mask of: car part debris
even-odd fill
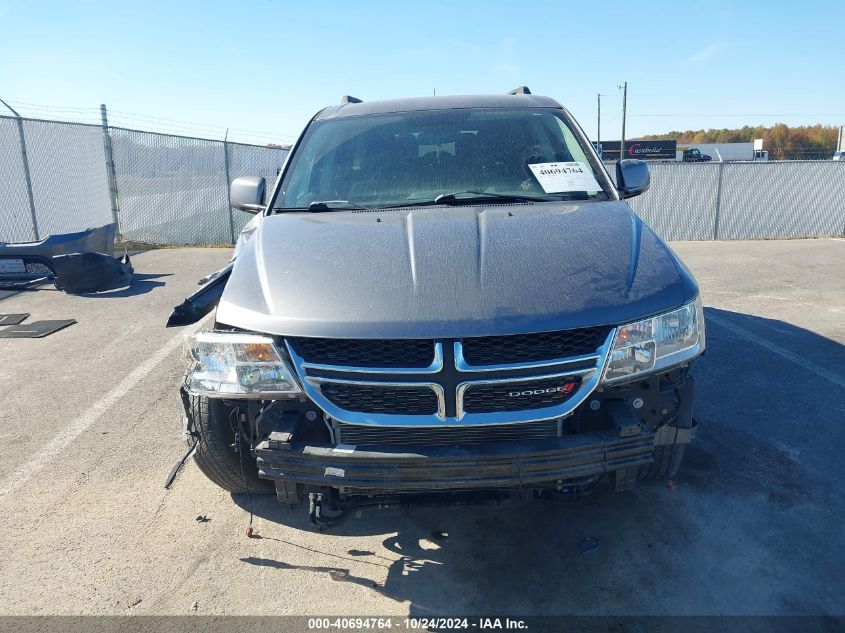
[[[51,271],[48,274],[20,279],[10,279],[6,276],[0,274],[0,290],[13,291],[20,291],[34,289],[44,283],[51,281],[54,277]]]
[[[78,294],[116,289],[130,286],[132,279],[133,269],[128,254],[118,258],[98,252],[62,254],[53,258],[53,265],[56,278],[56,287],[70,294]]]
[[[0,314],[0,326],[17,325],[23,322],[26,318],[30,316],[30,313],[23,313],[19,314]]]
[[[221,276],[229,273],[233,263],[232,259],[226,266],[219,270],[213,272],[205,276],[198,281],[197,285],[201,286],[205,285]]]
[[[15,325],[0,330],[0,338],[42,338],[71,325],[76,323],[77,321],[73,319],[65,320],[50,320],[38,321],[27,324]]]
[[[10,259],[39,260],[46,264],[56,255],[80,252],[101,252],[107,254],[112,254],[114,250],[114,243],[116,231],[114,223],[78,232],[51,235],[40,241],[15,243],[0,242],[0,259]]]
[[[173,467],[169,473],[164,485],[164,489],[170,489],[179,471],[194,452],[197,446],[198,440],[195,440],[187,452]]]
[[[222,295],[232,270],[233,263],[231,261],[226,267],[206,277],[207,281],[194,293],[185,299],[183,303],[174,308],[167,322],[166,327],[174,327],[187,325],[195,323],[214,309]]]
[[[133,270],[127,254],[117,259],[113,257],[115,233],[115,224],[73,233],[52,235],[38,242],[20,243],[0,243],[0,288],[11,290],[22,290],[34,287],[46,281],[54,280],[58,289],[75,294],[115,289],[131,285]]]

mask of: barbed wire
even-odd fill
[[[247,129],[199,123],[120,110],[107,109],[109,126],[182,136],[189,136],[214,140],[222,140],[228,134],[228,139],[234,142],[246,142],[252,144],[289,144],[298,138],[294,135],[280,132]],[[51,120],[59,122],[100,125],[102,121],[100,107],[94,106],[61,106],[35,103],[13,99],[5,100],[16,109],[22,117],[29,118]]]

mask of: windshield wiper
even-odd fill
[[[538,196],[514,194],[492,193],[473,191],[460,191],[438,195],[434,200],[434,204],[442,204],[454,206],[466,203],[469,204],[486,200],[491,200],[517,202],[545,202],[558,200],[558,198],[543,196]]]
[[[327,200],[325,201],[315,201],[310,203],[306,209],[310,212],[318,212],[342,210],[369,210],[369,208],[351,202],[347,200]]]

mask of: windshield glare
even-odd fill
[[[273,209],[307,208],[314,202],[343,201],[369,208],[431,202],[440,194],[469,191],[501,195],[534,196],[556,199],[609,199],[584,148],[580,145],[560,110],[553,108],[509,109],[492,108],[413,111],[330,119],[312,123],[291,159]],[[539,170],[559,163],[578,163],[582,172],[579,177],[564,184]]]

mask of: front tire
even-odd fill
[[[233,493],[268,494],[274,492],[273,482],[258,478],[258,470],[254,459],[251,454],[248,440],[241,438],[240,455],[234,450],[235,432],[231,424],[231,410],[219,400],[206,397],[191,395],[189,416],[194,438],[189,439],[189,443],[197,442],[194,458],[200,470],[213,482],[223,489]]]

